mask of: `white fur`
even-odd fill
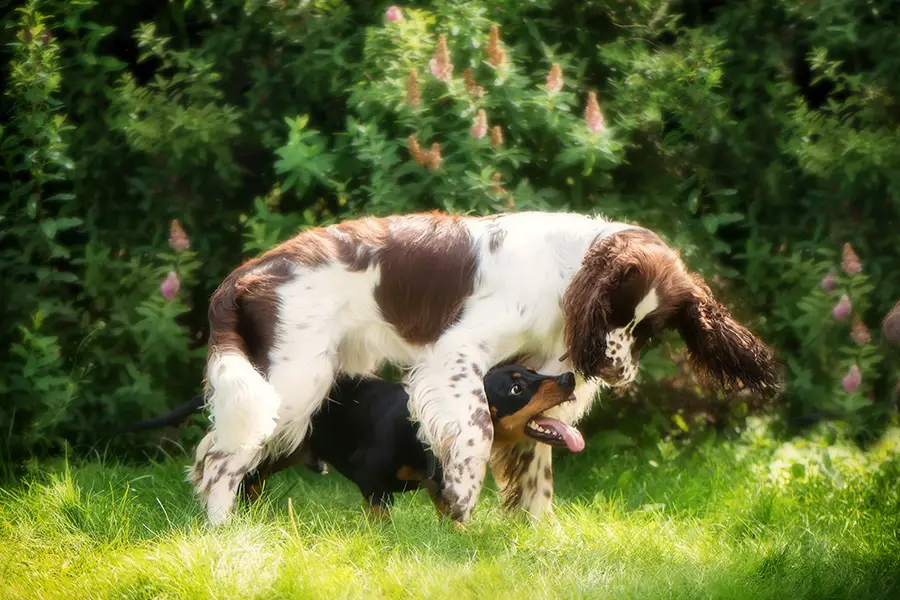
[[[278,412],[281,400],[275,389],[251,364],[243,355],[232,353],[214,354],[208,362],[207,376],[212,393],[211,398],[212,419],[217,435],[217,448],[226,452],[236,452],[242,449],[256,447],[268,440],[276,429]]]
[[[486,432],[471,421],[472,413],[485,405],[480,373],[511,355],[524,352],[563,371],[573,370],[570,363],[556,360],[565,352],[561,300],[569,281],[581,265],[584,254],[598,235],[620,231],[631,226],[576,214],[552,213],[505,214],[494,221],[466,220],[480,261],[473,294],[466,300],[460,319],[433,344],[421,347],[405,342],[382,317],[372,294],[380,275],[377,266],[362,272],[350,272],[337,262],[314,270],[298,269],[293,280],[279,289],[278,341],[270,353],[269,383],[243,359],[213,359],[209,368],[215,376],[213,402],[217,430],[228,448],[245,448],[266,438],[266,451],[280,454],[295,449],[307,433],[310,417],[319,409],[336,372],[369,373],[385,360],[411,367],[407,380],[412,415],[422,423],[422,436],[436,451],[449,475],[460,480],[450,485],[460,501],[460,520],[467,520],[480,490],[492,442]],[[557,409],[570,424],[580,418],[590,404],[597,386],[583,386],[577,405]],[[230,508],[227,497],[231,490],[215,489],[207,510]],[[506,234],[496,251],[490,251],[490,233],[499,226]],[[529,510],[538,516],[549,504],[540,497],[529,502]]]
[[[641,322],[645,317],[659,307],[659,299],[655,288],[650,290],[635,308],[635,312],[633,321],[635,326]]]
[[[620,371],[621,376],[615,387],[621,387],[627,385],[633,381],[637,375],[638,367],[632,356],[632,350],[635,339],[633,333],[638,324],[649,314],[658,308],[659,304],[658,296],[655,289],[650,290],[635,308],[634,316],[630,322],[623,327],[615,329],[607,333],[606,338],[607,351],[606,355]]]

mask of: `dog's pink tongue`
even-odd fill
[[[576,429],[569,426],[558,420],[548,417],[540,416],[533,419],[534,422],[544,428],[552,430],[561,436],[565,442],[568,449],[573,452],[581,452],[585,447],[585,442],[580,432]]]

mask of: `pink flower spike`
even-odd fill
[[[189,238],[177,219],[175,219],[170,223],[169,242],[170,247],[178,253],[180,253],[190,248],[190,242]]]
[[[392,5],[386,10],[385,17],[387,21],[392,22],[398,22],[403,21],[404,17],[401,9],[397,5]]]
[[[850,368],[842,380],[842,388],[849,394],[855,393],[861,384],[861,374],[858,366],[854,363]]]
[[[166,278],[160,286],[160,292],[166,300],[170,300],[177,294],[180,289],[180,281],[175,272],[169,272]]]
[[[833,274],[829,273],[822,279],[821,286],[822,290],[828,293],[832,292],[836,288],[837,284],[837,279]]]
[[[475,121],[471,129],[471,133],[475,138],[480,139],[486,135],[488,130],[488,124],[485,109],[480,109],[477,114]]]
[[[558,63],[553,63],[546,82],[546,90],[552,95],[561,91],[563,87],[563,76],[560,64]]]
[[[849,243],[845,243],[843,247],[842,258],[842,268],[848,275],[853,276],[861,273],[862,269],[861,262],[857,254]]]
[[[866,325],[860,319],[855,319],[851,331],[851,337],[858,346],[863,346],[871,342],[871,335]]]
[[[447,82],[450,78],[454,68],[451,60],[445,34],[440,34],[434,55],[429,62],[429,67],[431,74],[441,81]]]
[[[589,130],[595,133],[602,132],[605,128],[605,120],[599,107],[596,92],[592,91],[588,95],[588,100],[585,112],[585,121]]]
[[[852,308],[852,303],[847,295],[842,295],[838,303],[833,308],[832,312],[833,318],[839,321],[843,321],[851,314]]]

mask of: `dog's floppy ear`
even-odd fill
[[[580,267],[571,280],[562,300],[562,306],[565,319],[565,339],[568,357],[581,375],[590,378],[594,376],[605,355],[605,334],[609,327],[608,322],[611,305],[611,295],[626,276],[632,275],[640,268],[637,258],[627,251],[628,237],[621,235],[613,235],[596,242],[587,252]]]
[[[774,395],[780,388],[780,369],[774,359],[772,350],[747,328],[736,321],[725,307],[714,299],[708,286],[699,277],[693,276],[694,283],[677,316],[677,327],[688,349],[693,364],[701,378],[729,390],[750,389],[766,397]]]

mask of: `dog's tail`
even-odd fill
[[[179,424],[193,414],[199,413],[202,409],[205,403],[204,394],[197,394],[189,401],[180,405],[168,413],[164,415],[144,420],[127,426],[116,431],[117,436],[118,435]]]
[[[275,429],[281,400],[276,390],[255,367],[250,358],[246,341],[240,334],[241,306],[243,296],[258,296],[258,287],[265,277],[249,276],[246,268],[240,268],[231,274],[218,288],[211,298],[208,315],[210,328],[209,347],[206,369],[206,385],[216,437],[217,449],[226,452],[236,452],[241,449],[257,447],[269,439]]]

